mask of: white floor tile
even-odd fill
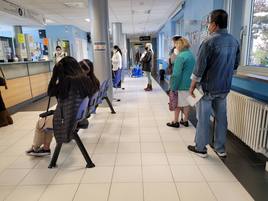
[[[112,183],[110,195],[108,201],[143,201],[142,184],[140,183]]]
[[[59,162],[57,162],[58,166],[61,168],[67,168],[78,167],[82,168],[86,166],[86,162],[82,154],[78,155],[80,154],[75,155],[71,154],[68,156],[67,156],[62,164]],[[90,156],[91,158],[91,155]]]
[[[156,134],[143,134],[139,137],[141,137],[140,140],[141,138],[141,142],[160,142],[161,140],[160,135]]]
[[[27,175],[30,170],[31,169],[4,169],[0,174],[0,185],[16,185],[20,183],[23,178]]]
[[[107,201],[108,197],[110,184],[81,184],[78,189],[75,195],[74,201],[90,201],[88,200],[97,201]]]
[[[156,165],[168,165],[168,163],[166,155],[163,153],[142,153],[142,165],[144,166],[151,165],[149,166]]]
[[[76,184],[80,183],[82,177],[85,171],[85,168],[72,168],[68,169],[66,168],[64,169],[59,169],[52,181],[51,184]]]
[[[197,163],[195,164],[202,165],[221,165],[225,166],[224,165],[218,156],[214,154],[211,153],[213,152],[208,151],[208,157],[204,158],[201,157],[194,154],[192,154],[192,156],[194,160]]]
[[[34,167],[40,162],[41,158],[28,156],[26,155],[22,155],[24,156],[21,156],[14,161],[9,167],[10,168],[19,168],[30,169]]]
[[[96,167],[88,169],[85,170],[85,173],[81,181],[81,183],[107,183],[111,182],[113,173],[114,167],[102,167],[96,166]]]
[[[169,166],[145,166],[142,168],[143,172],[143,178],[144,182],[172,182],[173,180],[171,172]]]
[[[175,181],[178,182],[200,182],[205,181],[205,180],[197,166],[193,165],[181,165],[177,166],[171,166],[173,176]]]
[[[173,183],[144,183],[144,201],[180,201],[180,200],[177,193],[175,184]]]
[[[46,187],[47,186],[38,185],[36,186],[19,186],[7,197],[6,201],[38,201],[41,196],[41,195],[44,191]]]
[[[42,185],[49,184],[51,182],[58,170],[59,169],[31,169],[29,173],[23,180],[20,184],[21,185]]]
[[[235,181],[237,181],[237,180],[232,174],[225,166],[219,165],[200,165],[199,167],[206,180],[211,182],[215,181],[216,182]]]
[[[226,201],[224,200],[233,201],[253,201],[252,197],[249,194],[242,186],[240,183],[236,182],[221,182],[217,183],[209,183],[210,186],[215,195],[218,201]]]
[[[8,167],[13,163],[15,162],[18,157],[19,156],[11,156],[1,155],[0,158],[0,169],[4,169]]]
[[[108,153],[110,154],[95,154],[92,156],[92,160],[95,165],[98,166],[114,166],[115,162],[116,156],[113,152],[112,154]]]
[[[167,153],[167,157],[170,164],[173,165],[194,165],[195,163],[195,161],[193,159],[191,154],[189,153]]]
[[[118,143],[109,143],[107,144],[99,144],[97,145],[95,150],[94,153],[98,154],[111,153],[115,153],[117,151],[118,147]]]
[[[120,153],[117,155],[116,166],[140,166],[141,164],[141,158],[140,153]]]
[[[131,134],[127,135],[121,135],[120,138],[120,143],[125,142],[140,142],[140,136],[136,134]]]
[[[42,195],[40,201],[50,201],[54,200],[61,201],[72,201],[74,197],[76,190],[77,192],[78,184],[74,184],[72,185],[49,185],[45,191]]]
[[[168,98],[158,84],[153,80],[154,91],[146,94],[143,89],[146,84],[146,78],[133,79],[126,77],[123,85],[127,90],[116,90],[115,95],[121,102],[112,102],[117,113],[113,116],[107,107],[99,107],[96,114],[91,116],[89,120],[89,128],[78,132],[96,167],[89,169],[85,169],[86,163],[75,142],[64,144],[57,163],[58,169],[47,169],[52,157],[35,158],[26,156],[25,152],[29,147],[33,136],[35,123],[38,118],[39,111],[29,112],[20,112],[13,115],[14,124],[0,129],[1,136],[0,141],[0,200],[39,200],[44,201],[49,200],[66,201],[70,200],[81,201],[85,200],[100,201],[182,201],[199,200],[203,201],[224,200],[246,201],[253,200],[241,185],[215,154],[212,149],[208,148],[209,157],[205,159],[195,156],[187,150],[187,144],[193,144],[195,130],[193,126],[186,128],[182,126],[178,129],[167,127],[166,123],[172,120],[174,114],[168,110]],[[51,145],[53,151],[55,145],[54,139]]]
[[[196,200],[205,201],[217,201],[217,200],[210,189],[207,183],[196,183],[193,182],[189,183],[177,183],[177,187],[181,201],[198,201]],[[226,201],[228,200],[229,201],[227,198]]]
[[[163,153],[164,151],[164,147],[163,149],[162,143],[154,142],[152,143],[141,143],[141,149],[142,153]]]
[[[10,193],[11,195],[11,193],[15,188],[15,186],[0,186],[0,201],[4,201],[8,196]]]
[[[164,146],[167,153],[184,153],[188,152],[187,147],[183,142],[164,142]]]
[[[128,183],[139,182],[139,183],[142,182],[142,173],[141,166],[131,166],[127,167],[117,166],[114,171],[113,180],[114,183],[120,183],[124,182]]]
[[[126,143],[122,142],[119,144],[118,153],[139,153],[141,152],[141,148],[140,143],[136,143],[134,142],[130,143]]]

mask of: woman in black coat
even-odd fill
[[[145,51],[146,51],[144,56],[141,58],[142,70],[145,72],[148,79],[148,83],[146,88],[143,90],[148,91],[152,91],[152,81],[151,74],[152,62],[153,54],[152,45],[150,43],[146,43],[145,47]]]

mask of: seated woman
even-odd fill
[[[57,104],[56,109],[53,115],[43,118],[38,121],[36,126],[34,138],[32,146],[26,153],[33,156],[42,156],[50,154],[50,146],[54,133],[57,143],[69,142],[72,138],[72,131],[76,116],[77,111],[80,104],[84,98],[88,96],[91,97],[99,89],[94,82],[90,77],[86,75],[84,71],[79,64],[74,58],[68,56],[65,57],[56,64],[53,70],[53,74],[48,87],[48,97],[56,96],[57,100]]]
[[[95,87],[99,89],[100,85],[100,83],[96,76],[95,76],[94,72],[94,68],[93,64],[90,60],[86,59],[83,60],[79,62],[79,63],[82,68],[87,76],[90,77],[90,78],[92,81],[94,85],[94,87]]]

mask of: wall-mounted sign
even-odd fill
[[[20,33],[18,35],[17,33],[18,43],[21,44],[25,43],[25,39],[24,34]]]
[[[48,46],[49,42],[48,38],[43,38],[43,44],[44,46]]]
[[[150,41],[151,39],[151,37],[149,36],[140,36],[139,39],[141,41]]]
[[[106,43],[104,42],[95,42],[94,45],[94,50],[97,51],[105,51],[106,49]]]

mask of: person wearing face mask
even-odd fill
[[[170,110],[174,112],[174,121],[167,123],[167,126],[176,128],[180,128],[180,124],[186,127],[190,126],[189,125],[188,120],[190,108],[187,99],[189,95],[189,90],[191,82],[190,76],[191,76],[195,63],[195,59],[193,54],[190,50],[190,43],[185,37],[181,37],[173,42],[179,54],[176,57],[174,64],[174,68],[172,74],[170,78],[170,90],[169,94],[170,98]],[[179,114],[184,114],[184,119],[183,117],[179,123]]]
[[[227,156],[225,148],[227,129],[226,98],[230,91],[233,73],[238,68],[240,57],[240,53],[239,42],[227,31],[228,15],[224,10],[218,9],[220,10],[215,10],[210,13],[208,21],[208,29],[210,36],[201,43],[197,57],[197,62],[191,77],[192,80],[190,90],[190,94],[194,97],[193,91],[197,88],[201,88],[205,94],[196,105],[196,110],[198,121],[196,129],[195,146],[189,145],[188,149],[201,157],[207,157],[207,150],[206,145],[208,145],[210,140],[210,116],[213,111],[216,122],[215,135],[214,150],[219,157],[225,157]]]
[[[142,70],[146,73],[148,79],[148,83],[146,88],[143,90],[148,91],[152,91],[152,82],[151,73],[152,63],[153,55],[152,44],[150,43],[146,43],[145,47],[145,51],[141,57]]]
[[[55,64],[59,62],[60,60],[66,56],[68,55],[62,50],[63,49],[59,46],[56,46],[56,51],[54,55],[55,63]]]
[[[174,65],[175,60],[178,54],[178,51],[176,47],[175,46],[175,42],[179,40],[182,37],[178,35],[174,35],[172,39],[173,47],[170,51],[169,54],[168,65],[169,63],[167,70],[167,74],[170,75],[172,74],[172,72]]]
[[[113,48],[112,63],[113,79],[113,86],[116,88],[120,88],[121,86],[121,78],[122,62],[122,52],[120,48],[118,47],[120,46],[115,45]]]

